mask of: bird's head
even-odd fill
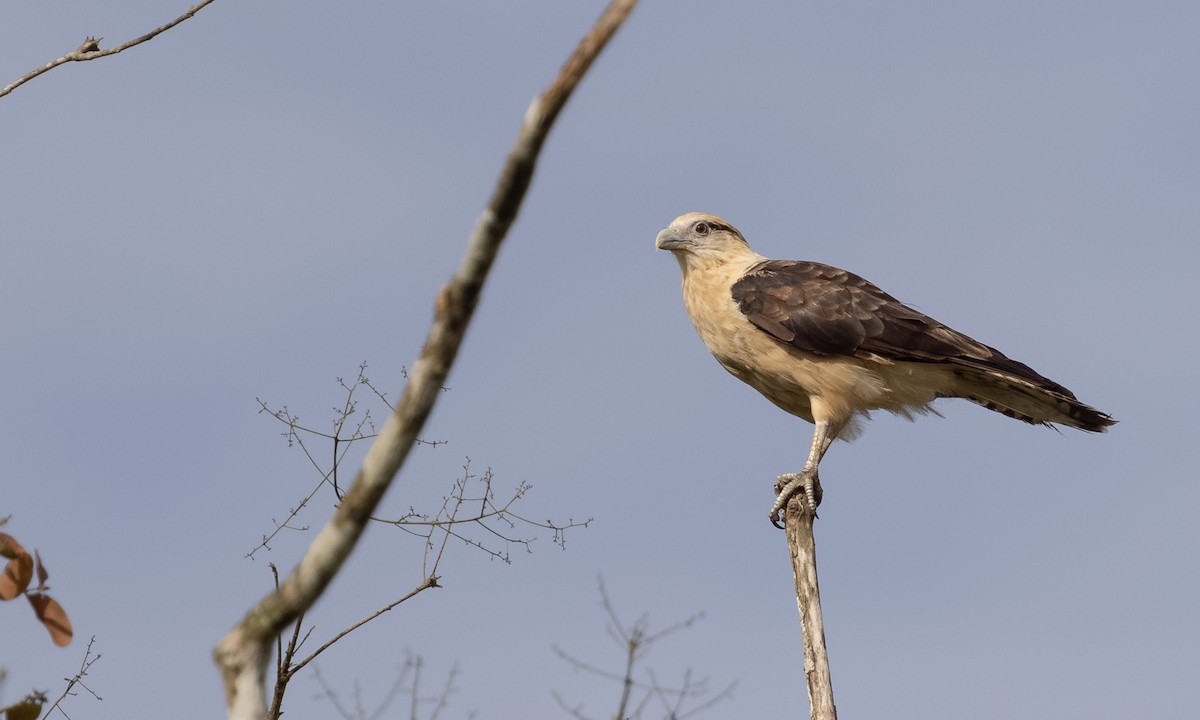
[[[673,252],[683,268],[717,265],[748,258],[760,258],[749,247],[741,233],[724,219],[714,215],[702,213],[689,213],[678,217],[666,228],[659,232],[656,238],[656,248]]]

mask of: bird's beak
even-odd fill
[[[669,227],[659,232],[656,238],[656,249],[675,251],[674,250],[682,249],[685,245],[684,241],[677,233],[674,229]]]

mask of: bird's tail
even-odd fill
[[[1081,402],[1066,388],[1038,376],[1045,383],[1003,372],[987,371],[970,367],[960,367],[956,373],[959,379],[954,394],[989,409],[1028,423],[1042,425],[1059,424],[1091,432],[1103,432],[1117,422],[1109,415]]]

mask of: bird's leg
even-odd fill
[[[770,517],[772,523],[777,527],[782,527],[779,522],[780,514],[787,503],[798,491],[803,490],[806,502],[815,516],[816,509],[820,502],[821,491],[818,474],[819,463],[835,437],[833,423],[827,420],[816,421],[811,448],[804,467],[799,473],[789,473],[779,476],[776,485],[777,498],[771,510]]]

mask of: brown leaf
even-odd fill
[[[0,600],[11,600],[25,592],[33,576],[33,559],[22,547],[18,556],[8,561],[0,575]]]
[[[48,574],[41,560],[39,551],[35,549],[35,553],[34,553],[36,573],[39,581],[39,589],[44,589],[48,578]]]
[[[31,593],[27,595],[36,615],[50,633],[53,642],[59,647],[63,647],[69,644],[73,636],[73,630],[69,619],[65,611],[59,603],[46,595],[38,593]]]
[[[0,555],[11,559],[16,557],[25,552],[24,548],[11,536],[4,533],[0,533]]]

